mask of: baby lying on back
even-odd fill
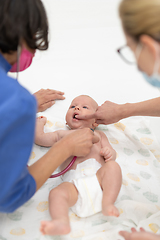
[[[67,234],[71,231],[68,213],[70,207],[74,213],[80,217],[87,217],[101,211],[105,215],[119,217],[119,212],[114,203],[115,202],[121,187],[122,178],[121,174],[121,170],[117,162],[115,162],[116,158],[116,153],[110,144],[106,136],[102,131],[94,130],[94,132],[99,138],[99,142],[94,144],[89,154],[84,157],[78,157],[70,169],[62,177],[63,183],[51,190],[49,197],[49,207],[52,220],[50,221],[45,221],[41,222],[41,229],[42,234],[53,235],[60,235]],[[69,130],[59,130],[54,132],[44,133],[44,126],[47,120],[45,117],[41,117],[37,118],[35,143],[41,146],[49,147],[66,135],[80,128],[88,128],[95,129],[98,125],[95,121],[95,119],[79,120],[78,116],[96,113],[98,106],[95,100],[90,97],[85,95],[82,95],[74,98],[66,114],[66,122],[69,127]],[[65,161],[59,168],[62,170],[67,167],[74,156],[72,156]]]

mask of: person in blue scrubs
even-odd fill
[[[17,80],[7,76],[7,71],[21,71],[27,68],[31,63],[36,49],[45,50],[48,48],[48,23],[46,13],[43,5],[40,0],[0,0],[0,212],[12,212],[31,198],[34,194],[44,183],[58,166],[70,156],[84,156],[88,154],[94,142],[98,142],[97,138],[91,130],[86,128],[73,133],[67,136],[54,145],[44,156],[31,166],[27,167],[27,163],[29,159],[34,141],[35,123],[37,108],[37,102],[35,96],[31,95],[25,88],[21,86]],[[42,91],[39,96],[42,106],[44,92]]]
[[[153,86],[160,88],[160,0],[122,0],[119,7],[119,12],[126,40],[126,45],[118,49],[118,52],[124,61],[129,64],[137,64],[138,68],[142,73],[146,81]],[[99,124],[111,124],[117,122],[122,119],[132,116],[153,116],[160,117],[160,97],[152,99],[146,101],[135,103],[118,104],[108,101],[107,101],[100,106],[99,107],[96,113],[89,116],[81,116],[81,119],[97,118],[96,122]],[[133,228],[130,233],[125,231],[121,231],[120,234],[124,239],[129,240],[156,240],[160,239],[160,235],[155,234],[146,232],[142,227],[139,232]],[[132,54],[126,55],[124,50],[128,49]],[[133,59],[129,58],[133,54]]]

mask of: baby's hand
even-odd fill
[[[106,147],[101,148],[100,155],[104,157],[105,161],[106,162],[110,160],[114,160],[113,155],[113,150],[110,148],[106,146]]]
[[[43,116],[39,116],[41,117],[37,117],[36,120],[35,136],[35,143],[38,144],[39,142],[40,137],[41,139],[42,134],[44,134],[44,125],[46,124],[47,120],[47,118]]]
[[[43,116],[40,116],[36,118],[36,123],[38,124],[40,124],[43,125],[41,124],[45,125],[47,121],[47,118]]]

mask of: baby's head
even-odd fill
[[[98,105],[95,100],[90,97],[86,95],[81,95],[73,99],[69,108],[66,115],[66,124],[72,129],[86,128],[85,127],[96,129],[94,128],[98,126],[98,125],[95,121],[95,119],[79,120],[81,119],[76,118],[76,115],[89,115],[95,113],[98,107]]]

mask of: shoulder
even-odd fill
[[[106,139],[107,139],[107,137],[105,133],[99,130],[96,130],[94,131],[96,135],[97,134],[100,138],[101,140]]]
[[[96,130],[93,132],[101,136],[106,136],[104,132],[100,130]]]
[[[1,115],[3,114],[7,114],[8,112],[13,113],[13,114],[18,113],[19,116],[25,114],[25,113],[30,114],[36,113],[37,104],[36,101],[35,97],[32,95],[23,87],[14,79],[5,75],[5,74],[0,72],[0,77],[1,75],[3,76],[0,80],[0,103],[1,101],[0,111]]]

